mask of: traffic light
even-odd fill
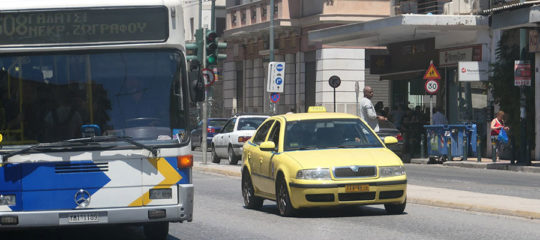
[[[202,60],[203,49],[202,48],[203,42],[202,35],[202,29],[197,29],[195,35],[195,42],[190,43],[186,43],[186,60],[190,61],[193,60],[198,60],[198,61]]]
[[[216,65],[218,56],[217,55],[217,51],[216,51],[218,47],[217,38],[217,34],[216,32],[211,30],[207,30],[206,35],[206,55],[207,67],[209,66]]]
[[[200,64],[199,60],[195,59],[192,59],[189,63],[189,73],[188,71],[189,83],[190,97],[193,103],[194,102],[199,102],[204,101],[205,97],[205,89],[204,82],[201,71],[202,70]]]
[[[224,60],[227,58],[227,54],[226,56],[225,51],[227,47],[227,43],[225,42],[218,42],[217,44],[217,48],[216,53],[218,61],[220,60]],[[224,53],[219,53],[219,52],[223,52]]]

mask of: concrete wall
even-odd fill
[[[317,105],[321,105],[326,107],[328,111],[334,111],[334,89],[328,84],[328,80],[331,76],[336,75],[341,78],[341,85],[336,90],[336,112],[342,112],[356,114],[356,105],[355,82],[359,80],[359,88],[363,89],[365,85],[365,49],[338,48],[317,49],[316,100]]]

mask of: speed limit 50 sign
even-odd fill
[[[427,93],[432,95],[437,93],[440,87],[439,82],[437,80],[433,79],[428,79],[430,80],[426,80],[425,86],[425,90]]]

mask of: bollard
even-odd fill
[[[448,161],[452,161],[453,157],[452,156],[452,147],[451,138],[449,135],[447,138],[448,154]]]
[[[496,162],[496,157],[497,159],[496,152],[496,145],[495,138],[493,137],[491,137],[492,151],[492,162]]]
[[[476,147],[477,153],[477,162],[481,162],[481,157],[480,144],[480,140],[481,139],[477,138],[477,143]]]
[[[462,161],[466,161],[468,158],[468,146],[469,142],[467,138],[466,132],[464,129],[463,134],[463,143],[462,141],[463,145],[463,156]]]
[[[420,157],[422,160],[425,156],[424,155],[424,144],[425,146],[424,138],[424,134],[421,134],[420,149]]]

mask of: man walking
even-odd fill
[[[381,120],[387,120],[387,118],[382,116],[378,116],[372,103],[370,99],[374,96],[372,88],[368,86],[366,86],[363,90],[364,96],[360,101],[360,111],[359,116],[376,132],[380,131],[379,130],[378,121]]]

